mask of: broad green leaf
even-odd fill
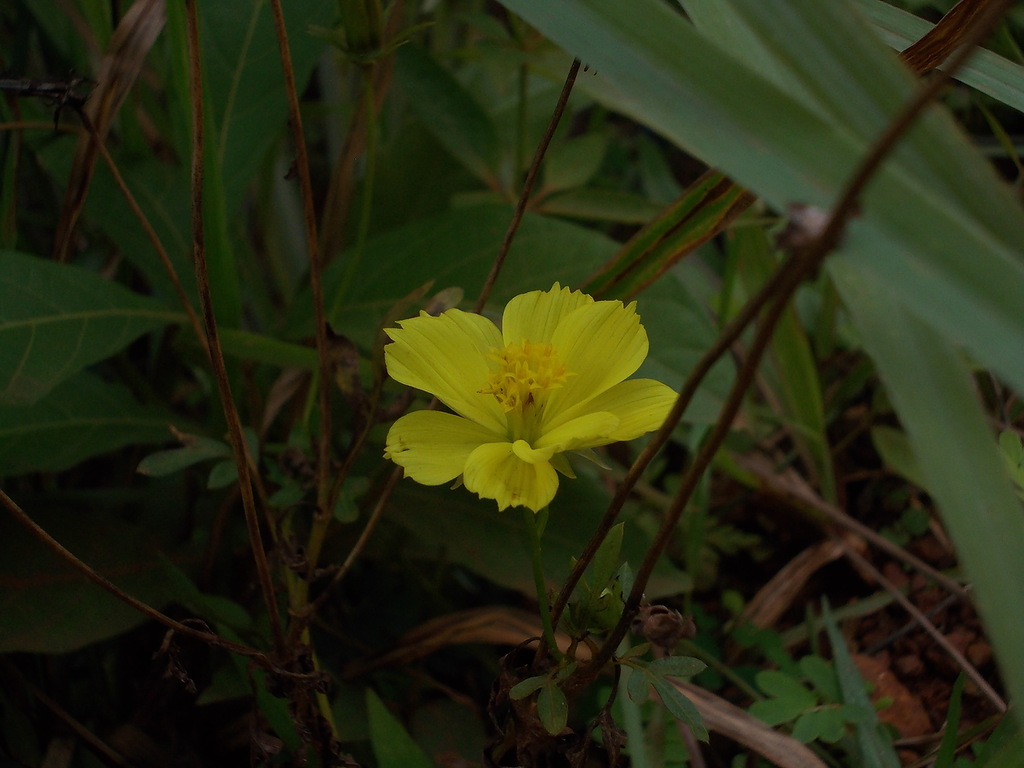
[[[61,382],[87,366],[119,351],[140,335],[177,320],[177,316],[154,301],[138,295],[92,272],[75,266],[59,264],[13,251],[0,251],[0,405],[31,404],[43,397]]]
[[[400,722],[395,718],[372,689],[366,688],[365,700],[369,721],[370,739],[379,768],[433,768],[433,763],[407,732]]]
[[[604,159],[608,146],[608,136],[600,132],[591,132],[565,140],[550,147],[545,157],[543,169],[543,183],[541,193],[572,189],[583,186],[597,173]]]
[[[581,188],[553,194],[542,201],[536,208],[538,212],[552,216],[559,216],[576,219],[613,222],[625,224],[644,224],[661,211],[661,207],[633,193],[620,190],[597,188]]]
[[[498,511],[493,501],[479,499],[462,488],[428,487],[404,479],[395,490],[389,511],[389,519],[411,532],[416,543],[426,556],[435,557],[442,551],[447,560],[463,565],[499,584],[533,595],[534,586],[529,567],[529,549],[521,515],[514,510]],[[607,495],[581,473],[577,480],[563,480],[550,509],[550,516],[542,541],[544,571],[551,586],[559,584],[567,574],[573,557],[578,557],[608,502]],[[690,588],[689,577],[663,561],[656,567],[647,591],[649,597],[683,592]],[[649,536],[637,524],[627,520],[623,548],[623,558],[639,563],[649,542]]]
[[[896,428],[884,426],[880,426],[871,429],[871,437],[875,448],[886,465],[904,478],[921,488],[926,488],[926,483],[917,459],[911,447],[910,442],[906,434]]]
[[[707,310],[694,295],[689,274],[677,268],[649,287],[638,301],[638,309],[649,339],[650,353],[636,375],[657,379],[678,390],[706,350],[714,343],[718,330],[709,319]],[[713,424],[717,418],[734,377],[734,365],[732,359],[724,358],[716,363],[702,382],[683,418],[683,422],[691,424]]]
[[[627,5],[590,0],[550,3],[537,0],[505,0],[504,4],[598,72],[583,85],[601,101],[636,118],[763,197],[778,211],[795,201],[827,207],[890,118],[910,96],[915,81],[847,3],[800,0],[784,4],[731,0],[734,11],[759,38],[778,66],[803,85],[799,90],[786,89],[770,79],[742,60],[743,50],[727,50],[697,32],[682,16],[657,0],[637,0]],[[851,226],[840,259],[898,289],[896,300],[953,339],[965,344],[978,359],[1024,390],[1024,357],[1005,353],[1024,344],[1019,317],[1024,301],[1024,263],[1019,254],[1024,237],[1024,216],[1015,200],[942,109],[931,109],[901,144],[892,161],[879,172],[862,200],[861,217]]]
[[[568,702],[564,693],[557,684],[552,683],[541,687],[537,697],[537,707],[538,717],[547,732],[552,735],[557,735],[565,728],[568,717]]]
[[[0,652],[65,653],[116,635],[142,623],[145,617],[95,584],[57,556],[9,515],[0,515],[0,647]],[[33,504],[32,517],[41,527],[94,569],[137,598],[159,608],[169,597],[164,570],[158,556],[161,544],[152,531],[96,510],[78,509],[71,503],[56,511],[41,510]]]
[[[513,209],[501,204],[461,208],[405,225],[368,241],[355,284],[360,290],[330,307],[343,277],[345,263],[336,260],[325,272],[325,294],[328,298],[330,323],[357,342],[369,346],[383,316],[402,298],[431,281],[433,291],[455,286],[466,290],[467,303],[471,303],[482,286],[506,232]],[[529,214],[523,220],[491,299],[496,306],[521,292],[549,288],[555,281],[578,286],[587,274],[610,256],[617,244],[604,235],[573,224]],[[306,292],[295,302],[299,315],[293,317],[287,332],[293,338],[311,335],[310,302]]]
[[[448,70],[441,66],[425,51],[413,45],[406,45],[398,50],[395,59],[396,80],[424,124],[445,148],[479,179],[496,184],[498,160],[498,140],[495,127],[485,110]]]
[[[123,386],[102,380],[90,374],[81,373],[56,388],[46,397],[31,406],[0,405],[0,476],[22,474],[35,471],[56,472],[77,464],[87,458],[131,444],[152,444],[166,441],[172,438],[167,426],[176,421],[174,415],[164,409],[139,404]]]
[[[1024,520],[1020,503],[1011,489],[1006,468],[976,394],[969,366],[948,341],[898,307],[891,287],[852,269],[852,265],[835,263],[831,272],[868,352],[874,360],[917,459],[926,488],[936,501],[945,526],[955,543],[958,557],[972,584],[980,612],[998,656],[1004,681],[1015,701],[1024,701],[1024,658],[1019,641],[1024,635],[1024,612],[1006,609],[1006,595],[1024,594],[1024,568],[1019,554],[1024,550]]]
[[[982,49],[975,52],[965,66],[955,76],[957,80],[969,85],[1019,111],[1024,111],[1024,68],[990,51]],[[855,0],[861,10],[871,21],[887,44],[897,50],[902,50],[923,36],[932,28],[932,24],[882,0]]]

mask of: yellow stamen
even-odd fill
[[[526,342],[509,344],[504,349],[492,351],[492,357],[498,361],[499,367],[489,378],[486,386],[479,391],[483,394],[493,394],[506,414],[515,410],[521,413],[541,402],[546,392],[563,385],[569,376],[552,345]]]

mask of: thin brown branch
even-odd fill
[[[576,585],[606,536],[613,526],[626,500],[632,492],[644,471],[660,450],[669,440],[704,378],[721,357],[729,351],[736,340],[777,292],[785,279],[785,270],[781,269],[776,271],[769,280],[726,326],[714,343],[702,356],[687,377],[673,406],[661,427],[650,439],[618,486],[614,496],[590,540],[573,567],[552,607],[553,620],[556,624]]]
[[[8,673],[17,679],[18,683],[49,710],[53,716],[107,762],[117,766],[126,766],[131,765],[127,759],[94,734],[80,721],[73,716],[23,675],[21,671],[9,660],[3,659],[3,666]]]
[[[322,267],[308,155],[288,37],[281,0],[270,0],[280,56],[295,154],[295,168],[302,193],[303,211],[315,327],[315,343],[319,359],[318,392],[320,427],[317,468],[317,516],[330,516],[330,510],[325,508],[330,488],[330,451],[331,419],[330,402],[331,376],[322,281]],[[311,567],[315,567],[316,553],[311,553]]]
[[[191,304],[175,268],[159,237],[122,176],[117,165],[106,146],[104,138],[100,136],[87,114],[81,113],[81,117],[86,130],[92,135],[96,147],[107,166],[115,182],[157,253],[159,259],[172,284],[173,289],[204,352],[209,355],[207,340],[199,318]]]
[[[68,550],[33,520],[4,491],[0,490],[0,501],[13,517],[62,560],[115,597],[151,619],[181,634],[201,641],[211,646],[221,648],[231,652],[257,660],[269,667],[269,663],[265,654],[258,650],[225,639],[213,633],[199,630],[171,618],[127,593]]]
[[[228,429],[229,439],[233,450],[245,519],[257,574],[268,615],[275,651],[279,657],[284,658],[284,638],[274,585],[258,519],[249,468],[250,462],[239,415],[235,407],[220,341],[210,287],[203,226],[203,167],[204,121],[201,66],[196,0],[186,0],[186,26],[188,46],[193,142],[191,164],[191,189],[193,256],[201,309],[210,352],[210,359]]]
[[[579,674],[584,680],[593,677],[611,658],[615,649],[624,636],[639,605],[655,564],[662,555],[694,490],[731,428],[732,423],[753,380],[776,325],[797,287],[818,269],[821,262],[838,244],[845,228],[858,209],[858,202],[865,188],[917,117],[928,106],[971,53],[974,46],[987,35],[1009,5],[1009,0],[996,0],[977,21],[975,28],[964,37],[964,44],[944,70],[919,89],[876,141],[842,192],[823,229],[804,246],[795,248],[790,260],[776,272],[782,276],[777,293],[762,319],[748,355],[739,371],[714,428],[683,477],[675,497],[636,575],[633,587],[626,601],[622,617],[595,657]]]
[[[956,661],[963,671],[978,687],[1000,713],[1007,712],[1007,705],[1005,701],[981,675],[978,671],[942,634],[919,608],[915,605],[869,561],[844,541],[840,540],[840,545],[843,549],[846,557],[873,577],[915,620],[950,657]]]
[[[482,288],[473,311],[479,314],[484,308],[510,249],[512,242],[521,222],[538,176],[541,164],[567,105],[581,64],[578,59],[574,59],[567,75],[547,128],[538,146],[527,174],[513,215],[494,262]]]

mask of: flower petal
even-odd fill
[[[549,291],[534,291],[519,295],[510,300],[503,313],[502,332],[505,344],[519,344],[525,341],[541,344],[551,342],[554,332],[562,318],[582,306],[594,303],[594,298],[579,291],[572,291],[556,282]]]
[[[579,308],[561,319],[552,338],[552,343],[565,367],[572,374],[564,386],[552,392],[547,405],[548,414],[557,418],[558,412],[589,399],[625,379],[638,369],[648,353],[648,337],[635,310],[635,302],[627,306],[617,301],[600,301]]]
[[[486,428],[462,417],[437,411],[419,411],[404,415],[394,423],[387,435],[385,457],[405,468],[405,475],[422,484],[435,485],[450,482],[463,473],[468,458],[475,449],[483,443],[493,442],[497,437]]]
[[[465,466],[464,481],[466,488],[484,498],[491,498],[497,502],[500,511],[510,506],[525,506],[535,511],[539,511],[548,505],[553,499],[558,487],[558,477],[550,462],[544,461],[529,464],[516,456],[510,442],[482,444],[470,454]]]
[[[620,419],[612,413],[604,411],[583,414],[564,422],[558,428],[545,432],[534,444],[536,450],[553,450],[556,454],[588,447],[607,444],[618,440],[614,435],[619,427]]]
[[[588,413],[592,415],[614,414],[619,423],[606,434],[601,442],[578,441],[572,449],[601,445],[614,442],[631,440],[659,428],[674,404],[678,393],[663,383],[650,379],[635,379],[619,383],[590,400],[563,411],[552,423],[542,439],[538,441],[536,447],[548,446],[550,440],[557,440],[567,430],[583,431],[576,424],[584,424]]]
[[[385,347],[385,360],[389,374],[397,381],[432,394],[455,412],[500,434],[507,429],[506,419],[494,396],[479,394],[495,364],[490,357],[491,350],[503,348],[502,336],[492,322],[482,316],[453,309],[436,317],[425,314],[399,322],[400,328],[391,328],[384,330],[393,342]]]

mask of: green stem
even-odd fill
[[[547,590],[544,575],[541,551],[541,539],[548,517],[548,506],[535,513],[527,507],[523,507],[523,518],[529,537],[530,552],[537,598],[542,623],[545,642],[549,650],[556,659],[561,657],[555,638]]]

